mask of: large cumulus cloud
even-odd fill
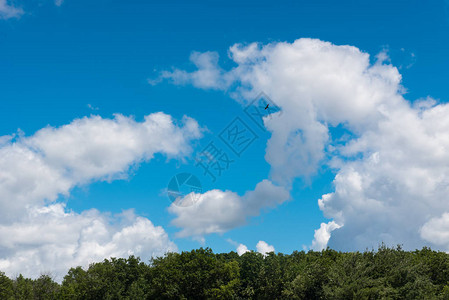
[[[95,210],[76,213],[66,209],[63,203],[58,202],[59,196],[68,195],[73,187],[88,184],[94,181],[109,181],[126,177],[130,168],[144,161],[149,161],[157,152],[180,160],[191,152],[190,141],[201,136],[201,130],[195,120],[185,117],[180,123],[163,113],[149,114],[141,123],[122,115],[117,115],[112,119],[93,116],[77,119],[66,125],[56,128],[49,126],[38,131],[32,136],[15,135],[1,137],[0,150],[0,269],[11,276],[21,273],[27,276],[37,277],[41,272],[50,272],[59,280],[70,266],[83,265],[112,256],[140,255],[145,259],[152,255],[176,250],[176,245],[170,240],[162,227],[153,225],[150,220],[134,215],[131,210],[117,216]]]
[[[223,89],[240,102],[250,100],[259,92],[264,90],[284,111],[279,117],[265,119],[265,126],[273,133],[267,144],[265,159],[271,164],[271,179],[280,184],[289,186],[295,177],[313,175],[321,165],[326,164],[335,169],[334,192],[322,196],[319,200],[319,207],[330,220],[328,224],[322,224],[316,232],[312,247],[323,248],[328,244],[339,249],[363,249],[383,243],[403,243],[405,247],[411,248],[429,244],[449,251],[448,224],[449,203],[447,199],[449,178],[449,106],[429,98],[422,100],[405,99],[400,74],[397,68],[387,62],[385,54],[373,57],[353,46],[341,46],[315,39],[299,39],[292,43],[282,42],[263,45],[255,43],[247,45],[236,44],[229,49],[229,56],[237,66],[226,71],[219,67],[216,54],[210,52],[194,55],[198,70],[191,72],[176,70],[162,75],[179,83],[190,83],[201,88]],[[202,75],[206,74],[203,66],[207,67],[207,73],[214,74],[216,83],[205,82]]]

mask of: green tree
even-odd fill
[[[328,249],[319,252],[311,251],[296,251],[289,255],[271,253],[264,255],[254,252],[248,252],[240,256],[235,252],[215,254],[208,248],[179,253],[168,253],[162,257],[154,258],[147,265],[132,255],[127,259],[113,258],[92,264],[85,270],[80,267],[70,269],[60,286],[47,275],[34,280],[19,275],[16,279],[11,280],[0,272],[0,299],[206,299],[378,299],[449,299],[449,254],[425,248],[414,251],[404,251],[401,247],[391,248],[381,245],[377,251],[353,252],[343,253]]]
[[[0,272],[0,299],[13,299],[14,292],[13,289],[13,281],[9,278],[2,272]]]
[[[34,299],[43,300],[47,300],[56,299],[59,293],[59,286],[56,282],[52,280],[50,276],[46,275],[41,275],[39,278],[33,281],[33,293]]]
[[[238,267],[237,263],[227,262],[219,258],[208,248],[205,249],[201,248],[190,252],[174,253],[169,253],[164,257],[156,258],[151,261],[151,290],[150,297],[153,299],[209,299],[213,295],[217,297],[225,297],[232,294],[234,287],[238,285]]]
[[[28,278],[24,278],[21,274],[14,280],[13,284],[14,288],[14,298],[17,299],[32,299],[34,298],[33,285],[33,280],[32,280]]]

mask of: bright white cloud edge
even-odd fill
[[[43,273],[49,272],[59,281],[70,267],[79,265],[86,266],[92,262],[113,256],[126,257],[132,254],[147,259],[153,255],[161,255],[168,251],[176,251],[177,247],[169,238],[162,227],[153,225],[150,220],[137,216],[131,211],[126,211],[119,215],[113,215],[93,209],[79,213],[65,209],[65,205],[56,201],[60,195],[68,195],[73,187],[88,184],[94,181],[109,181],[126,177],[130,168],[142,162],[150,160],[156,152],[168,157],[181,159],[191,152],[190,141],[201,137],[201,130],[196,121],[185,116],[181,122],[177,122],[164,113],[154,113],[145,117],[143,122],[138,122],[131,118],[118,114],[112,119],[106,119],[99,116],[92,116],[79,119],[58,128],[48,127],[40,130],[30,137],[26,137],[22,134],[3,137],[0,149],[0,270],[13,277],[21,273],[26,276],[36,277]]]
[[[231,191],[224,191],[216,189],[208,191],[200,195],[195,195],[195,199],[200,199],[193,205],[185,207],[181,207],[173,204],[169,207],[169,212],[177,217],[173,219],[172,224],[182,229],[177,234],[178,237],[193,237],[202,241],[205,235],[215,233],[221,234],[235,228],[246,224],[248,218],[259,215],[263,210],[275,207],[286,201],[290,198],[288,190],[283,187],[275,185],[270,180],[263,180],[257,184],[254,190],[246,192],[242,197]]]
[[[382,242],[389,244],[403,244],[407,249],[429,245],[449,251],[449,228],[448,224],[449,202],[447,198],[449,190],[449,105],[437,102],[429,97],[411,102],[403,98],[405,90],[401,85],[401,76],[397,68],[389,63],[385,54],[380,55],[372,62],[368,54],[352,46],[340,46],[315,39],[299,39],[292,43],[282,42],[263,45],[255,43],[245,45],[237,44],[230,48],[229,56],[237,66],[230,70],[223,70],[218,63],[218,54],[213,52],[195,53],[190,58],[198,69],[192,72],[176,69],[172,72],[162,72],[161,79],[170,79],[176,84],[191,84],[199,88],[226,90],[231,96],[240,101],[252,100],[260,91],[265,91],[284,111],[279,118],[266,119],[265,124],[272,134],[267,144],[265,159],[271,164],[271,177],[273,181],[288,187],[295,178],[312,176],[323,163],[335,169],[334,192],[322,196],[318,205],[330,222],[322,224],[316,232],[312,247],[322,249],[328,245],[343,250],[361,250],[377,246]]]
[[[269,253],[271,252],[275,252],[275,249],[273,245],[269,245],[267,242],[260,240],[256,245],[256,251],[261,254],[265,256]],[[247,246],[243,244],[239,244],[231,240],[227,240],[233,244],[237,244],[236,253],[240,256],[250,251]]]

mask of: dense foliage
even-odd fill
[[[438,252],[425,248],[411,252],[403,251],[400,247],[393,249],[382,246],[376,251],[343,253],[328,249],[320,252],[294,252],[290,255],[270,253],[266,256],[253,252],[248,252],[240,256],[235,252],[215,254],[209,249],[202,249],[179,253],[169,253],[163,257],[153,259],[147,264],[132,256],[127,259],[112,259],[93,264],[86,270],[79,267],[70,269],[61,284],[56,283],[48,276],[44,275],[34,281],[20,276],[12,280],[0,272],[0,299],[449,299],[449,255],[443,252]]]

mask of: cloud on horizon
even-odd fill
[[[0,138],[0,213],[0,269],[12,277],[21,273],[25,276],[35,277],[49,270],[59,281],[70,266],[85,265],[111,256],[124,257],[134,254],[146,259],[153,255],[161,255],[168,251],[177,251],[176,245],[170,240],[162,227],[153,225],[150,220],[137,216],[131,211],[126,211],[119,215],[113,215],[93,209],[79,213],[67,210],[64,204],[57,201],[59,196],[68,195],[75,186],[86,185],[96,181],[109,181],[126,178],[130,169],[140,163],[151,160],[156,153],[164,154],[169,158],[182,159],[191,153],[190,141],[202,137],[202,130],[194,119],[186,117],[180,122],[175,122],[170,115],[162,113],[154,113],[146,116],[142,122],[137,122],[132,118],[118,114],[112,119],[93,116],[77,119],[66,125],[56,128],[47,126],[28,138],[21,133],[18,137],[10,136]]]
[[[196,53],[190,58],[198,69],[192,72],[175,69],[170,72],[163,72],[161,77],[177,84],[191,84],[199,88],[223,90],[240,102],[251,101],[261,90],[269,95],[283,110],[283,114],[277,118],[265,119],[265,125],[272,135],[267,143],[265,159],[271,166],[270,178],[276,183],[288,188],[296,177],[311,177],[323,165],[330,166],[336,173],[333,192],[322,196],[318,203],[325,217],[330,219],[329,224],[323,224],[316,232],[312,246],[318,249],[329,246],[342,250],[363,250],[369,247],[376,247],[382,242],[389,244],[402,244],[408,249],[430,244],[439,249],[449,250],[449,203],[446,199],[449,191],[449,104],[437,103],[431,98],[409,101],[404,98],[404,88],[401,84],[401,75],[396,67],[390,64],[384,52],[371,62],[369,54],[355,47],[346,45],[341,46],[315,39],[303,38],[290,43],[280,42],[263,45],[256,43],[246,45],[236,44],[229,49],[229,57],[237,66],[229,70],[223,70],[218,64],[218,54],[212,52]],[[337,133],[346,132],[345,139]]]
[[[265,256],[270,252],[275,252],[275,250],[274,246],[268,244],[267,242],[261,240],[257,243],[256,247],[256,251],[261,254]],[[229,242],[235,246],[237,246],[236,251],[239,256],[243,255],[245,253],[250,251],[247,246],[243,244],[239,244],[231,240],[227,240]]]

